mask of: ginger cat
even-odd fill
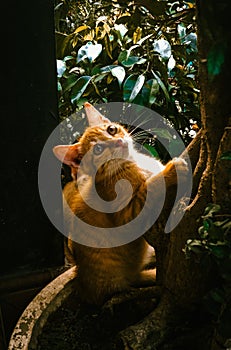
[[[145,222],[148,229],[149,222],[162,195],[163,181],[164,178],[166,191],[177,184],[176,168],[182,178],[187,175],[187,164],[183,159],[175,158],[165,166],[155,159],[137,152],[134,148],[132,139],[128,132],[119,124],[110,122],[110,120],[104,117],[89,103],[84,103],[89,125],[77,144],[69,145],[61,145],[54,147],[53,151],[57,158],[72,168],[73,181],[66,184],[63,191],[64,201],[64,216],[69,232],[68,249],[71,253],[72,261],[78,266],[77,279],[77,288],[82,301],[97,304],[103,303],[106,298],[114,294],[128,289],[132,286],[147,286],[155,283],[156,275],[156,269],[144,269],[154,259],[154,250],[143,237],[139,237],[129,243],[110,248],[94,247],[94,241],[92,246],[83,245],[71,239],[77,233],[94,237],[94,227],[108,229],[125,225],[138,216],[143,207],[146,199],[147,191],[151,192],[151,200],[146,211]],[[121,190],[122,198],[115,206],[113,211],[107,212],[104,205],[116,199],[115,187],[122,178],[129,181],[133,191],[131,199],[126,205],[127,196],[122,186]],[[91,229],[76,227],[70,209],[79,219],[88,224]],[[98,194],[104,201],[100,202],[93,189],[93,180]],[[75,178],[78,171],[78,179]],[[102,247],[105,245],[102,239]]]

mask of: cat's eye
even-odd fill
[[[104,145],[100,144],[95,144],[93,148],[93,152],[95,155],[99,155],[103,152],[104,148]]]
[[[107,128],[107,132],[111,135],[113,136],[114,135],[118,132],[118,130],[116,126],[114,125],[109,125]]]

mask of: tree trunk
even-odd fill
[[[231,108],[230,84],[231,80],[231,71],[230,67],[231,57],[229,21],[228,16],[231,12],[231,2],[227,0],[221,2],[213,0],[209,2],[198,0],[196,4],[197,10],[198,44],[199,64],[199,79],[201,91],[201,113],[202,129],[188,149],[194,171],[193,176],[194,183],[191,203],[186,209],[184,217],[178,226],[169,235],[163,234],[169,207],[168,202],[155,226],[154,230],[146,235],[147,240],[155,246],[157,255],[157,282],[162,288],[161,299],[157,308],[139,324],[130,327],[121,333],[121,339],[125,349],[161,349],[161,345],[170,337],[176,333],[173,324],[183,324],[192,312],[196,311],[196,316],[200,313],[196,306],[208,290],[217,282],[212,270],[212,266],[202,267],[192,259],[186,259],[183,250],[188,239],[198,238],[198,220],[203,213],[206,206],[211,202],[220,204],[223,212],[227,212],[231,206],[230,181],[228,169],[230,161],[221,161],[221,154],[231,150],[230,126]],[[199,347],[196,346],[196,340],[192,337],[187,348],[210,349],[212,333],[210,330],[203,344],[200,333]],[[213,339],[212,349],[220,348],[213,345],[217,342]]]

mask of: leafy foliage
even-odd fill
[[[99,0],[96,4],[91,1],[78,2],[71,0],[56,0],[55,12],[57,54],[59,105],[60,114],[62,118],[81,108],[84,102],[88,101],[94,104],[98,103],[116,101],[126,101],[150,107],[168,119],[184,137],[186,141],[190,139],[188,135],[192,124],[199,121],[199,114],[197,76],[197,50],[194,18],[195,10],[193,2],[154,1],[151,7],[149,1],[143,1],[142,4],[130,2]]]
[[[202,225],[199,229],[199,239],[195,240],[188,240],[185,250],[187,258],[188,257],[196,256],[202,264],[207,258],[212,260],[214,268],[214,278],[217,282],[217,287],[210,291],[206,298],[206,304],[210,312],[214,315],[218,331],[225,339],[230,337],[231,331],[230,321],[231,317],[231,301],[230,297],[231,293],[231,216],[227,214],[223,215],[219,214],[221,209],[219,205],[213,204],[209,204],[205,211],[204,215],[202,217]]]

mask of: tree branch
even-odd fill
[[[231,152],[231,127],[227,126],[224,131],[219,147],[214,167],[214,171],[212,177],[212,195],[214,203],[219,203],[222,207],[223,213],[225,212],[229,213],[230,211],[231,196],[230,183],[230,178],[231,162],[228,158],[228,152]],[[226,154],[227,159],[223,159],[225,154]],[[231,117],[230,119],[230,125],[231,123]]]
[[[201,141],[202,134],[202,130],[199,130],[199,131],[194,138],[183,152],[180,157],[186,159],[184,158],[188,155],[190,159],[192,168],[193,170],[196,166],[199,158]]]

